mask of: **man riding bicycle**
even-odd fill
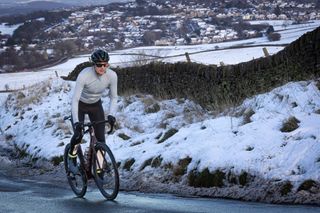
[[[109,54],[105,51],[100,49],[93,52],[90,59],[93,64],[93,66],[83,69],[80,73],[77,78],[73,96],[72,99],[72,118],[74,133],[70,142],[71,147],[68,156],[71,163],[70,165],[76,166],[76,159],[77,155],[76,150],[74,150],[75,145],[81,142],[83,135],[83,125],[85,114],[88,114],[90,122],[105,120],[104,111],[102,105],[101,97],[104,91],[109,87],[110,103],[109,114],[107,117],[108,121],[112,126],[116,122],[115,115],[117,108],[117,74],[109,68]],[[98,141],[105,143],[105,123],[101,123],[94,126],[94,132]]]

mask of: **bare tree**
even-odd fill
[[[142,39],[144,44],[147,45],[154,45],[154,42],[157,40],[161,38],[161,32],[152,31],[148,31],[146,32],[145,32]]]
[[[56,45],[56,49],[55,50],[57,51],[58,55],[62,56],[69,55],[74,55],[72,54],[76,53],[77,49],[78,49],[76,44],[74,40],[65,40],[67,41],[62,41],[57,43]]]
[[[268,37],[269,41],[279,41],[281,37],[282,36],[278,33],[271,33],[267,35],[269,36]]]

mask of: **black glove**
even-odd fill
[[[75,122],[77,123],[74,123],[74,135],[73,137],[77,140],[81,139],[83,135],[83,123],[79,122]]]
[[[114,126],[115,122],[116,122],[116,118],[114,116],[110,115],[109,116],[108,114],[107,119],[111,126]]]

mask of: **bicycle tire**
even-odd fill
[[[92,170],[93,168],[92,174],[94,175],[94,179],[97,186],[104,197],[108,200],[113,200],[116,198],[119,191],[119,175],[117,165],[114,157],[111,151],[107,145],[103,143],[98,142],[95,147],[95,152],[93,152],[92,161]],[[103,158],[103,164],[99,163],[98,158],[99,153],[101,153],[101,151],[104,153]],[[102,170],[99,174],[97,171],[98,169]],[[102,155],[100,155],[101,160],[100,161],[101,163],[102,157]]]
[[[77,153],[77,167],[79,171],[76,175],[74,173],[70,171],[68,161],[68,155],[70,148],[70,144],[67,144],[64,151],[64,159],[65,171],[67,175],[68,182],[72,190],[75,194],[78,197],[82,197],[86,194],[87,188],[87,179],[84,167],[84,159],[82,151],[79,147]]]

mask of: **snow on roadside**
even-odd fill
[[[315,82],[296,82],[286,84],[267,93],[245,100],[243,104],[236,109],[236,115],[214,117],[197,105],[187,100],[157,100],[148,95],[138,95],[127,97],[121,97],[119,102],[118,127],[115,133],[107,138],[108,144],[114,152],[117,161],[121,162],[121,170],[127,160],[136,159],[131,170],[138,173],[145,161],[161,156],[162,160],[161,165],[169,164],[176,165],[179,160],[189,157],[193,159],[187,168],[189,172],[195,169],[201,171],[207,168],[211,171],[218,169],[225,171],[230,170],[237,174],[243,171],[269,179],[287,179],[293,181],[300,181],[308,179],[319,180],[320,158],[320,127],[320,93]],[[34,155],[49,158],[63,154],[64,145],[69,142],[72,133],[70,124],[61,118],[70,113],[70,99],[74,82],[65,82],[54,79],[40,84],[25,92],[10,96],[6,107],[1,107],[0,120],[0,127],[8,139],[6,143],[15,143]],[[280,132],[284,121],[293,116],[300,121],[299,126],[296,130],[289,132]],[[252,111],[250,121],[245,121],[245,114],[250,108]],[[104,97],[103,102],[104,108],[108,109],[108,98]],[[162,141],[168,131],[173,131],[172,136]]]

